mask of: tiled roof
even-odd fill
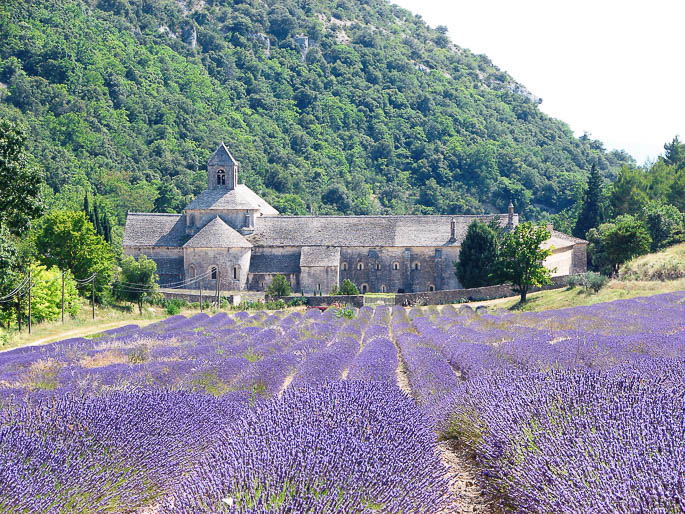
[[[229,226],[217,216],[208,223],[187,242],[183,246],[186,248],[249,248],[253,246],[241,235],[235,230]]]
[[[316,247],[306,246],[301,249],[300,267],[313,266],[323,267],[328,266],[338,266],[340,261],[340,247],[326,247],[320,246]]]
[[[246,238],[256,246],[321,246],[344,247],[430,247],[459,245],[464,238],[469,224],[476,219],[486,221],[498,216],[503,226],[507,224],[507,215],[489,215],[485,216],[320,216],[288,216],[260,217],[255,220],[255,232]],[[451,240],[451,219],[456,221],[456,230],[455,239]]]
[[[250,259],[249,273],[298,273],[300,270],[299,261],[300,263],[300,253],[278,254],[266,254],[253,252]]]
[[[239,164],[234,158],[227,147],[223,141],[214,153],[209,159],[208,164],[220,164],[229,163],[235,165]]]
[[[177,214],[139,213],[128,213],[126,223],[123,241],[123,246],[147,246],[180,247],[189,239],[186,233],[185,216]]]
[[[553,238],[555,237],[566,240],[573,243],[581,243],[588,244],[588,241],[585,240],[580,238],[575,237],[571,235],[567,234],[554,230],[551,231],[551,235]]]
[[[279,212],[275,209],[248,187],[243,184],[238,184],[235,189],[229,189],[229,186],[212,188],[206,190],[196,197],[186,208],[186,210],[203,210],[212,209],[227,210],[231,209],[248,210],[248,209],[259,210],[263,216],[276,216]]]

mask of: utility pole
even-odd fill
[[[94,288],[95,276],[92,277],[91,286],[91,291],[92,311],[92,319],[95,320],[95,305]]]
[[[61,319],[62,325],[64,322],[64,314],[65,294],[65,271],[63,271],[62,274],[62,286],[61,293],[62,291],[61,312]]]
[[[28,287],[28,298],[29,302],[28,317],[28,333],[31,334],[32,324],[32,296],[31,291],[32,287],[31,274],[30,268],[28,274],[29,278]]]
[[[200,291],[200,309],[202,313],[203,311],[203,295],[202,282],[200,279],[200,285],[199,283]]]
[[[219,271],[218,270],[217,275],[216,293],[217,301],[217,307],[220,311],[221,308],[220,299],[220,290],[221,272]]]

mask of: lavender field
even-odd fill
[[[443,458],[441,440],[451,440],[462,458],[473,459],[488,508],[516,512],[682,512],[685,508],[685,296],[685,292],[540,313],[477,314],[464,307],[362,308],[349,320],[334,311],[276,312],[176,316],[145,328],[127,326],[91,339],[75,339],[0,353],[0,512],[457,512],[466,505]]]

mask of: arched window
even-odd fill
[[[238,266],[234,266],[233,269],[233,279],[235,280],[239,279],[238,278],[239,269]]]
[[[217,185],[225,185],[226,183],[226,174],[224,169],[220,169],[218,170],[217,171]]]
[[[194,264],[191,264],[189,268],[189,278],[195,278],[196,274],[196,269]]]
[[[428,287],[428,291],[433,292],[435,291],[435,286],[431,284]]]
[[[348,264],[347,262],[343,262],[341,266],[341,268],[343,271],[347,271],[348,269]]]
[[[420,264],[419,262],[415,262],[414,264],[414,268],[412,269],[416,270],[420,270]]]
[[[216,266],[212,266],[210,270],[211,272],[211,278],[212,280],[216,280],[217,279],[218,271]]]
[[[361,285],[361,292],[362,294],[366,294],[368,291],[368,284],[365,283]]]
[[[386,293],[387,291],[387,287],[384,285],[381,286],[381,291],[382,293]]]
[[[382,267],[380,263],[376,263],[376,270],[381,270]]]
[[[357,265],[357,270],[363,270],[364,268],[364,264],[361,262],[360,261]]]
[[[398,262],[393,262],[392,267],[393,270],[399,270],[400,268],[400,266]]]

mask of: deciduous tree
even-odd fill
[[[551,254],[551,250],[541,247],[542,243],[549,239],[551,233],[543,226],[538,226],[527,222],[517,225],[513,231],[505,233],[500,243],[498,259],[493,275],[498,282],[511,283],[514,291],[521,295],[521,303],[527,301],[527,293],[531,287],[551,284],[550,276],[552,272],[543,265],[543,260]]]
[[[291,294],[292,290],[290,284],[287,280],[285,276],[281,274],[276,274],[273,279],[267,290],[267,294],[273,296],[287,296]]]
[[[135,303],[139,306],[139,313],[142,313],[142,304],[145,298],[151,297],[157,289],[156,263],[142,254],[138,260],[131,256],[123,257],[121,264],[121,269],[113,286],[113,292],[116,299]]]

